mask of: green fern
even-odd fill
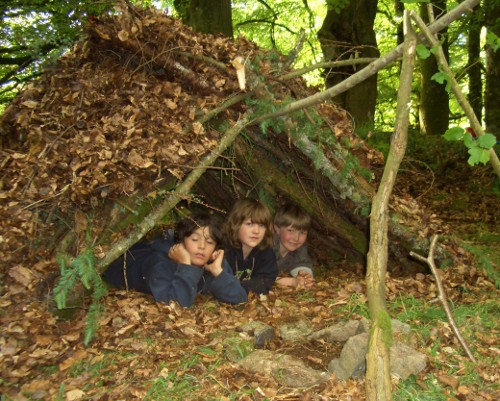
[[[87,314],[84,332],[84,345],[88,345],[99,327],[98,320],[102,313],[103,308],[100,302],[101,298],[106,294],[106,287],[95,268],[95,260],[93,248],[86,248],[80,255],[69,262],[70,258],[68,255],[60,254],[57,259],[60,265],[61,276],[54,290],[54,296],[58,309],[64,309],[66,306],[67,296],[73,289],[78,279],[83,284],[86,289],[92,292],[91,297],[92,301]]]

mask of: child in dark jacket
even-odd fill
[[[234,205],[226,221],[225,230],[228,240],[225,256],[234,273],[240,280],[242,286],[247,292],[251,291],[257,294],[268,294],[278,274],[278,268],[272,247],[273,235],[271,214],[266,205],[256,199],[240,199]]]
[[[174,301],[185,307],[190,307],[193,303],[198,292],[211,294],[218,300],[232,304],[247,302],[247,293],[242,287],[229,266],[224,260],[224,239],[215,217],[208,214],[199,214],[192,217],[183,218],[177,225],[175,231],[169,230],[161,237],[150,243],[140,243],[135,245],[124,255],[111,264],[104,274],[106,281],[113,286],[130,288],[145,293],[152,294],[156,301],[167,303]]]

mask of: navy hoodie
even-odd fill
[[[169,301],[177,301],[181,306],[189,307],[193,304],[197,293],[212,294],[216,300],[232,304],[239,304],[247,301],[247,294],[225,260],[222,265],[223,270],[216,278],[209,272],[199,267],[175,262],[168,257],[169,248],[174,244],[173,237],[174,231],[169,229],[164,237],[158,238],[151,243],[137,243],[126,252],[126,271],[128,287],[144,293],[152,294],[157,302],[169,303]],[[110,265],[104,274],[104,278],[110,284],[117,287],[125,287],[125,283],[123,271],[124,259],[123,255]]]

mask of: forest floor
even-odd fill
[[[330,378],[327,382],[307,390],[284,387],[277,378],[247,372],[226,356],[224,344],[226,339],[238,334],[240,325],[249,320],[260,320],[275,327],[281,319],[303,316],[318,330],[343,320],[368,317],[364,278],[359,269],[344,265],[333,271],[322,271],[320,265],[314,290],[293,290],[276,288],[272,294],[260,298],[253,296],[247,304],[236,306],[220,304],[209,297],[199,296],[191,309],[155,303],[151,296],[112,289],[102,301],[105,309],[99,322],[100,327],[94,339],[85,348],[83,331],[86,308],[78,308],[72,320],[60,320],[48,311],[47,305],[32,301],[23,293],[13,293],[5,289],[0,299],[2,335],[0,339],[0,388],[1,400],[254,400],[365,400],[364,380],[350,380],[345,383]],[[471,363],[457,340],[439,302],[435,302],[437,294],[432,275],[417,274],[413,276],[389,275],[387,282],[388,307],[392,317],[409,324],[413,328],[417,351],[427,354],[428,364],[424,371],[405,380],[393,379],[395,400],[500,400],[500,324],[498,319],[500,307],[498,284],[500,241],[498,203],[500,187],[487,166],[471,168],[461,160],[449,160],[448,168],[434,169],[411,155],[402,164],[395,192],[411,194],[419,200],[430,214],[435,214],[449,226],[451,235],[461,239],[455,249],[462,259],[458,266],[453,255],[443,266],[443,280],[457,324],[478,362]],[[319,341],[286,343],[277,336],[266,348],[279,352],[300,357],[312,368],[326,371],[329,361],[340,354],[341,345]]]

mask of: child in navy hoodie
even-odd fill
[[[177,224],[175,231],[169,230],[161,237],[149,243],[138,243],[109,266],[104,275],[107,282],[113,286],[130,288],[145,293],[152,294],[156,301],[167,303],[174,301],[185,307],[190,307],[194,302],[197,293],[212,294],[215,299],[232,304],[247,302],[247,294],[240,284],[239,280],[235,277],[229,265],[224,260],[224,241],[222,232],[214,216],[204,213],[190,217],[186,217]]]

